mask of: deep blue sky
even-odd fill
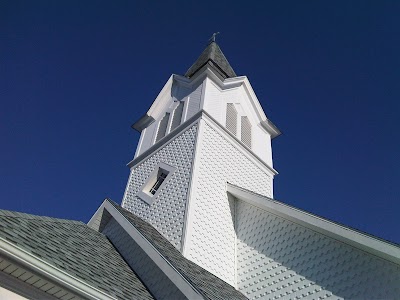
[[[129,126],[146,112],[171,73],[183,74],[199,55],[213,32],[220,31],[218,42],[237,74],[247,75],[267,115],[284,133],[273,142],[274,166],[280,173],[275,180],[275,198],[284,202],[400,244],[400,141],[399,137],[400,91],[400,1],[189,1],[0,1],[0,208],[87,222],[106,196],[120,203],[129,173],[126,163],[132,159],[140,135]]]

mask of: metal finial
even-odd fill
[[[221,32],[215,32],[217,33],[213,33],[211,38],[209,39],[209,43],[216,42],[216,35],[217,35]]]

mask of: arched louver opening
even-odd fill
[[[175,109],[173,113],[172,121],[171,126],[171,131],[173,130],[181,124],[182,115],[183,113],[184,103],[182,100],[177,107]]]
[[[160,139],[164,137],[167,131],[168,122],[169,122],[170,113],[166,113],[165,115],[160,122],[156,138],[155,142],[159,141]]]
[[[233,103],[229,103],[227,104],[226,117],[226,127],[228,131],[235,135],[237,134],[237,111]]]
[[[252,138],[252,127],[250,122],[247,116],[242,116],[241,119],[241,140],[244,144],[250,148],[251,148]]]

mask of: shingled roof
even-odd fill
[[[217,299],[221,300],[226,299],[248,299],[243,294],[227,283],[204,269],[186,258],[165,238],[151,225],[132,213],[126,210],[114,202],[107,199],[125,218],[155,247],[187,281],[199,291],[205,299]]]
[[[31,254],[35,257],[59,269],[108,295],[110,299],[153,299],[153,297],[110,242],[106,236],[90,228],[82,222],[45,217],[9,211],[0,210],[0,239],[4,239],[21,249]]]
[[[204,65],[209,64],[216,69],[217,72],[224,78],[229,78],[237,76],[233,69],[230,65],[217,43],[213,41],[206,48],[195,62],[187,71],[184,76],[189,78],[193,76],[196,72],[204,66]]]

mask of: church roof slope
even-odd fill
[[[184,76],[189,78],[193,76],[198,70],[208,63],[212,66],[217,70],[219,74],[226,78],[236,77],[236,74],[218,45],[216,42],[211,42],[201,54],[195,62],[187,71]]]
[[[0,210],[0,238],[31,254],[35,257],[61,270],[108,295],[113,299],[131,299],[135,298],[146,299],[153,299],[153,297],[109,241],[106,236],[90,228],[82,222],[37,216],[15,212]]]
[[[227,283],[186,258],[165,238],[152,226],[137,216],[126,210],[114,202],[109,200],[105,200],[110,202],[135,228],[141,232],[141,233],[185,278],[189,282],[207,299],[247,299],[243,294]]]

